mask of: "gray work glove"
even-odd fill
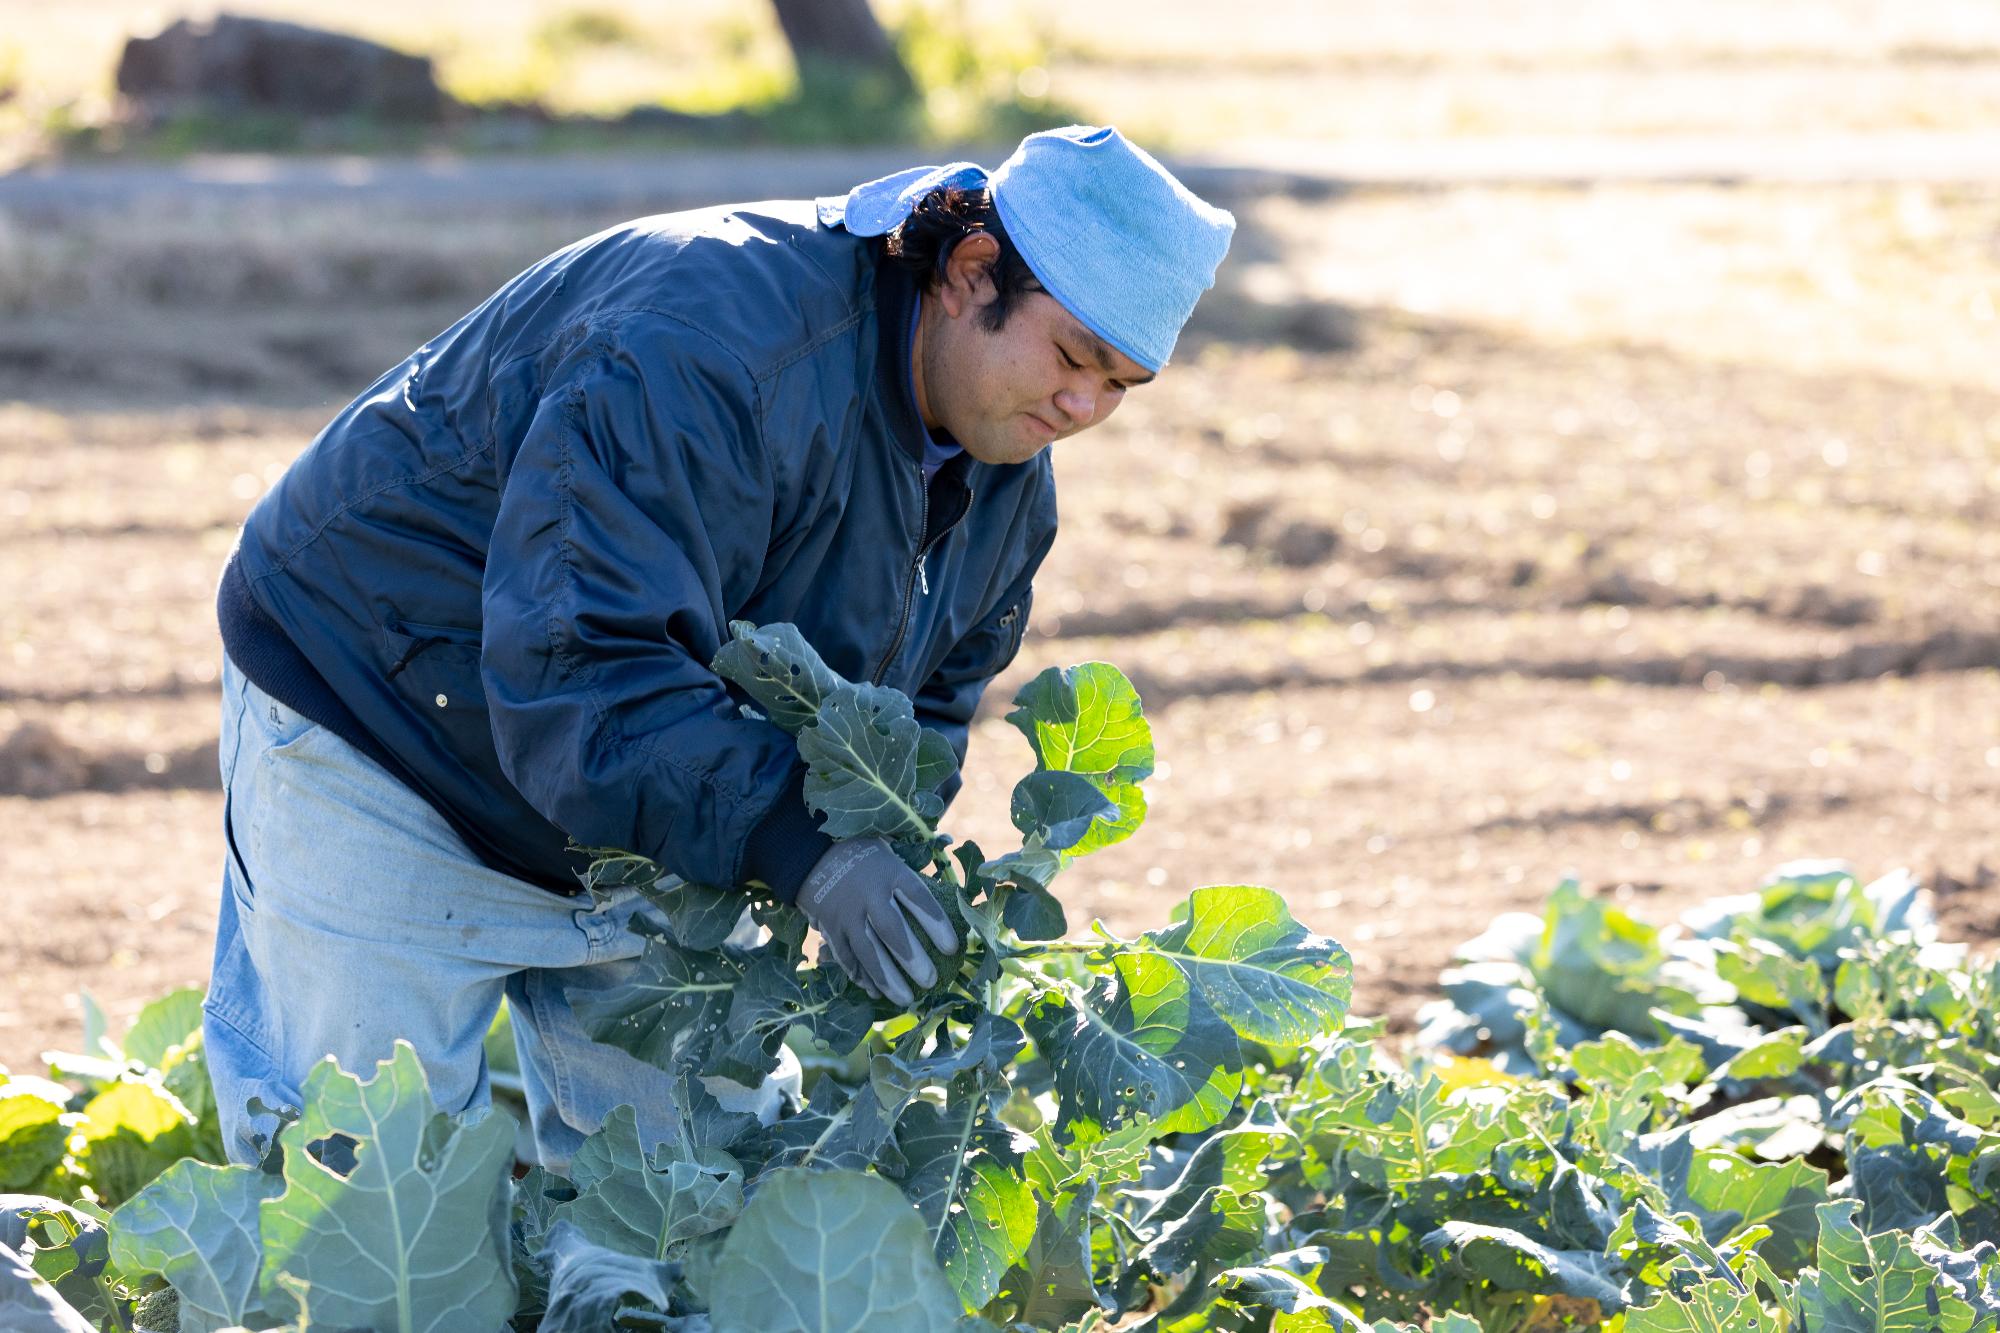
[[[835,962],[868,993],[906,1008],[914,1002],[915,989],[925,989],[937,982],[937,970],[911,928],[920,927],[940,953],[957,954],[960,940],[952,924],[923,880],[879,837],[839,842],[823,855],[805,881],[796,900],[799,907],[822,936]]]

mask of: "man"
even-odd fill
[[[901,1005],[936,978],[917,935],[950,952],[960,943],[918,879],[880,842],[830,843],[802,801],[803,766],[788,735],[746,716],[708,666],[733,620],[795,623],[835,671],[903,689],[960,753],[981,691],[1019,650],[1034,576],[1056,532],[1049,444],[1098,423],[1159,370],[1227,249],[1234,219],[1199,200],[1113,129],[1075,127],[1033,135],[992,175],[970,164],[904,172],[831,199],[649,217],[584,240],[533,266],[369,388],[334,419],[250,515],[217,596],[226,654],[221,754],[229,851],[204,1033],[229,1153],[251,1161],[282,1108],[321,1058],[365,1074],[399,1036],[415,1044],[440,1107],[460,1111],[488,1097],[482,1041],[503,994],[510,1003],[539,1158],[557,1171],[613,1106],[633,1103],[649,1136],[673,1131],[673,1100],[662,1072],[587,1038],[570,1009],[573,997],[620,984],[640,950],[638,894],[579,900],[577,845],[633,850],[692,883],[757,885],[800,906],[851,979]]]

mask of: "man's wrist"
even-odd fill
[[[752,831],[745,845],[742,861],[743,878],[761,881],[783,902],[795,902],[806,879],[834,842],[818,828],[818,821],[805,804],[803,796],[804,768],[801,764],[787,787]]]

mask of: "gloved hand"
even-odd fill
[[[941,953],[957,954],[960,942],[956,930],[924,881],[880,837],[839,842],[822,856],[802,886],[796,902],[823,938],[836,963],[869,994],[907,1008],[914,1002],[915,991],[935,984],[937,970],[911,928],[914,922]]]

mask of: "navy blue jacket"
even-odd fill
[[[836,672],[901,688],[961,755],[980,692],[1019,650],[1034,574],[1055,536],[1055,495],[1048,456],[1005,467],[954,456],[926,487],[921,463],[926,434],[908,388],[914,280],[810,201],[658,215],[608,230],[542,260],[375,383],[332,421],[250,514],[221,596],[225,646],[254,681],[312,716],[328,717],[438,809],[487,865],[560,891],[576,891],[574,842],[636,850],[691,881],[723,885],[759,880],[789,898],[828,842],[801,801],[803,769],[788,735],[739,713],[740,699],[708,668],[732,620],[795,623]]]

